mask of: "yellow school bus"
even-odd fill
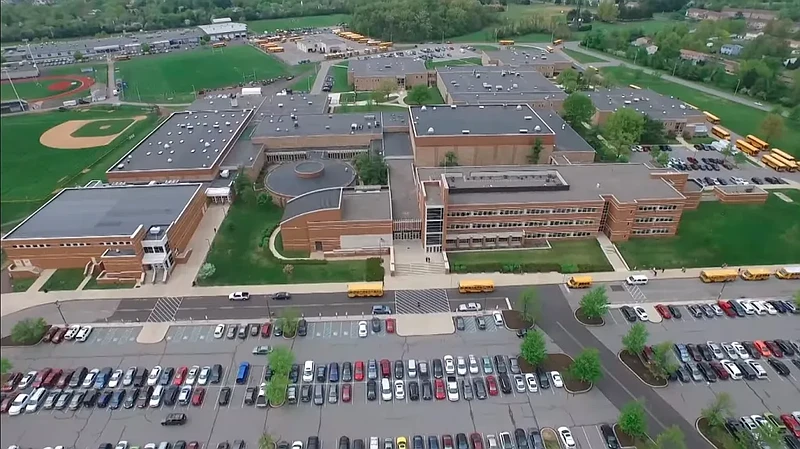
[[[561,39],[556,39],[551,43],[556,46],[562,44],[563,40]]]
[[[360,283],[348,284],[348,297],[352,298],[357,297],[382,297],[384,294],[383,282],[366,282],[364,283]]]
[[[792,160],[788,160],[776,154],[771,153],[769,156],[778,162],[783,164],[786,168],[785,171],[792,172],[796,172],[798,169],[798,165],[796,161]]]
[[[494,282],[491,280],[463,280],[459,282],[459,293],[486,293],[494,291]]]
[[[800,279],[800,265],[796,266],[787,266],[780,269],[774,274],[780,279]]]
[[[700,275],[700,279],[705,283],[722,282],[729,282],[734,281],[738,278],[739,273],[737,269],[717,269],[713,270],[705,270],[701,271]]]
[[[568,287],[573,288],[588,288],[592,286],[593,281],[591,276],[574,276],[569,279],[567,283]]]
[[[284,52],[284,48],[280,46],[275,46],[273,47],[269,47],[267,50],[268,52],[273,53],[277,53]]]
[[[217,42],[212,44],[212,48],[219,48],[226,47],[227,44],[224,42]]]
[[[711,131],[712,135],[713,135],[721,139],[726,140],[730,139],[731,133],[727,130],[719,126],[713,126]]]
[[[720,119],[716,116],[707,111],[703,111],[704,116],[706,117],[707,121],[714,125],[716,125],[720,123]]]
[[[764,280],[769,279],[772,274],[771,270],[765,269],[747,269],[741,272],[741,278],[748,281],[760,280]]]
[[[777,148],[773,148],[771,149],[770,154],[774,156],[778,156],[788,161],[795,161],[795,157],[785,152],[784,152]]]
[[[759,153],[759,149],[754,147],[746,141],[741,139],[738,139],[735,144],[737,149],[748,154],[748,155],[755,156]]]
[[[513,40],[501,40],[500,39],[499,44],[505,46],[510,46],[515,44],[515,41]]]
[[[769,148],[769,144],[764,141],[756,136],[752,135],[747,135],[745,138],[748,142],[749,143],[760,150],[768,150]]]
[[[554,48],[550,46],[547,46],[546,48],[547,52],[552,53],[554,52]]]

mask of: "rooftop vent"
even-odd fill
[[[521,105],[517,105],[515,109],[518,111],[521,111],[523,109]]]
[[[528,133],[528,129],[519,129],[519,133],[523,134],[527,134]]]
[[[427,130],[427,134],[432,135],[433,135],[435,131],[433,127],[429,127]]]
[[[534,118],[531,116],[526,116],[525,115],[524,120],[530,121]]]
[[[461,133],[464,134],[470,134],[470,131],[466,129],[464,130],[462,130]]]
[[[485,108],[482,104],[481,106],[480,104],[479,109],[484,109]]]
[[[450,107],[451,109],[455,109],[458,107],[455,105],[451,105]]]
[[[539,132],[541,131],[541,127],[538,125],[537,124],[534,128],[534,131],[538,133]]]
[[[427,107],[423,105],[424,106],[421,106],[420,110],[422,111],[426,111],[427,109]]]
[[[167,161],[169,163],[173,162],[172,161],[172,158],[168,158]]]

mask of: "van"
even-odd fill
[[[730,375],[731,379],[736,380],[740,380],[744,377],[741,371],[734,362],[727,360],[721,362],[723,366],[728,372]]]
[[[646,276],[642,275],[631,275],[626,279],[626,283],[629,285],[645,285],[648,283],[648,279]]]
[[[239,384],[243,384],[247,382],[249,372],[250,364],[247,362],[242,362],[239,367],[237,374],[236,383]]]
[[[381,393],[383,401],[391,401],[393,396],[392,390],[390,382],[388,378],[382,378],[381,383]]]
[[[160,385],[156,386],[150,399],[149,406],[152,408],[158,408],[161,404],[164,388],[164,387]]]
[[[592,283],[592,278],[589,276],[574,276],[569,279],[567,283],[568,287],[573,288],[587,288],[591,287]]]
[[[407,370],[409,378],[416,378],[417,376],[417,364],[415,359],[409,359],[407,365],[408,363],[408,370]]]
[[[41,407],[44,402],[47,395],[47,389],[43,387],[40,387],[33,392],[30,396],[28,400],[27,404],[25,408],[25,413],[34,413],[38,411]]]
[[[314,362],[309,360],[310,361],[306,361],[304,365],[302,378],[303,382],[309,383],[313,381],[314,377]]]

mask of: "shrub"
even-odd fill
[[[365,271],[365,275],[366,281],[383,281],[385,274],[385,270],[383,266],[382,267],[383,258],[374,257],[372,258],[368,258],[365,262],[366,266]]]

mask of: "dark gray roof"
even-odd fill
[[[516,70],[499,67],[481,67],[470,69],[463,67],[452,67],[448,68],[440,68],[436,71],[446,85],[448,93],[481,93],[491,91],[539,93],[558,93],[563,92],[540,73],[531,69],[523,70]]]
[[[533,67],[540,65],[548,65],[555,62],[562,63],[571,61],[559,52],[548,53],[544,47],[539,48],[521,47],[512,50],[502,49],[504,50],[490,51],[486,52],[490,59],[500,61],[505,65],[518,67],[522,68],[526,66]]]
[[[391,208],[389,198],[389,192],[386,188],[378,190],[344,190],[342,197],[342,220],[347,221],[370,220],[387,220],[391,219]]]
[[[555,141],[556,151],[587,151],[594,152],[595,150],[572,128],[553,110],[540,111],[540,117],[556,132]]]
[[[288,112],[284,115],[277,115],[263,119],[254,132],[253,137],[321,136],[326,135],[373,134],[380,134],[383,120],[380,112],[374,113],[327,114],[305,115],[297,115],[293,117]],[[383,117],[391,117],[388,113]],[[294,126],[296,120],[298,127]]]
[[[563,101],[568,97],[564,92],[548,93],[505,92],[488,92],[468,93],[460,93],[450,94],[454,103],[469,105],[474,104],[478,105],[497,104],[515,104],[524,103],[528,104],[543,101]]]
[[[388,157],[409,156],[413,155],[409,133],[393,133],[384,133],[383,138],[384,157]]]
[[[434,136],[460,135],[467,131],[471,135],[509,135],[532,134],[552,134],[553,132],[535,111],[526,105],[489,105],[485,106],[473,105],[464,105],[458,106],[424,106],[411,108],[411,113],[415,123],[413,124],[414,132],[417,137]],[[520,130],[527,130],[524,134]]]
[[[335,187],[347,187],[355,181],[355,170],[351,165],[343,161],[331,159],[309,159],[280,164],[270,171],[265,178],[265,184],[268,189],[283,196],[296,197],[313,191]],[[300,177],[304,175],[309,175],[313,173],[318,173],[316,177]]]
[[[322,209],[339,209],[341,205],[342,188],[331,188],[312,192],[294,198],[286,203],[281,221],[283,223],[291,219],[304,214]]]
[[[705,119],[702,112],[689,106],[685,102],[673,97],[668,97],[647,89],[635,89],[628,87],[620,87],[609,89],[602,89],[598,91],[585,93],[592,101],[596,108],[602,111],[615,111],[621,108],[629,108],[646,114],[655,120],[670,119],[694,119],[704,123]]]
[[[88,188],[72,188],[63,190],[36,212],[29,217],[3,238],[4,240],[46,238],[75,238],[99,236],[130,236],[141,226],[148,230],[152,225],[172,224],[179,216],[198,190],[202,188],[201,184],[163,184],[159,185],[114,186]]]
[[[189,110],[197,111],[200,110],[211,110],[220,109],[231,110],[258,109],[267,97],[259,95],[240,95],[241,89],[237,89],[223,93],[210,93],[198,98],[189,106]],[[235,107],[232,103],[236,103]]]
[[[328,104],[328,94],[313,95],[309,94],[297,94],[289,95],[278,93],[276,94],[267,96],[256,112],[256,119],[267,119],[274,115],[288,115],[293,113],[298,115],[319,114],[326,112],[325,108]]]
[[[350,61],[348,71],[352,73],[356,77],[394,77],[403,76],[409,74],[418,74],[427,72],[424,62],[420,59],[414,58],[404,58],[379,58],[357,59]]]
[[[217,163],[233,143],[234,136],[248,124],[253,111],[233,111],[219,110],[217,111],[193,111],[175,112],[107,171],[122,172],[156,170],[172,170],[210,168]]]
[[[221,167],[226,168],[249,167],[253,166],[258,155],[263,149],[263,145],[254,143],[248,139],[240,138],[233,146],[222,162]]]
[[[414,178],[414,173],[413,160],[409,159],[390,159],[386,161],[389,168],[389,182],[391,194],[391,198],[392,216],[394,220],[407,219],[420,219],[420,212]]]

